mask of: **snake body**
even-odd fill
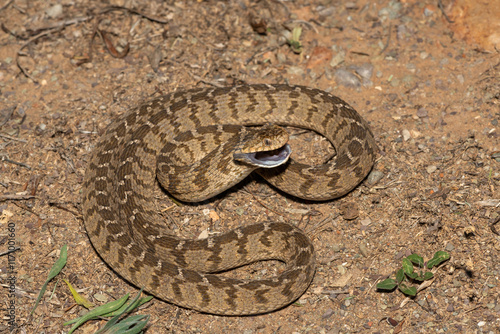
[[[245,85],[228,88],[206,88],[174,93],[156,98],[127,112],[109,126],[92,153],[84,180],[82,206],[85,226],[91,242],[104,261],[124,278],[159,298],[183,307],[214,314],[241,315],[266,313],[288,305],[302,295],[312,281],[315,270],[315,258],[312,243],[302,231],[290,224],[266,222],[240,227],[223,234],[199,240],[182,239],[171,234],[152,205],[152,190],[157,176],[166,189],[183,200],[201,200],[215,195],[242,179],[257,167],[234,161],[234,147],[229,151],[224,142],[228,138],[248,140],[255,126],[285,125],[309,129],[324,135],[336,149],[336,156],[324,165],[308,166],[291,160],[274,168],[258,169],[259,174],[276,187],[290,194],[304,199],[325,200],[342,196],[354,188],[370,172],[375,160],[376,146],[373,136],[366,123],[356,111],[341,99],[323,91],[300,86],[276,85]],[[285,262],[285,270],[275,277],[258,280],[240,280],[217,273],[256,261],[273,259]],[[240,153],[243,143],[236,148]],[[264,149],[271,141],[266,139]]]

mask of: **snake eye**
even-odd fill
[[[266,146],[270,146],[271,144],[271,140],[266,138],[265,140],[264,138],[264,143]]]

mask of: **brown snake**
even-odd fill
[[[124,278],[159,298],[183,307],[214,314],[239,315],[267,313],[287,305],[302,295],[312,281],[315,270],[315,258],[312,242],[300,229],[285,223],[259,223],[238,228],[223,234],[199,240],[182,239],[172,235],[153,206],[152,189],[156,181],[157,169],[164,174],[157,177],[168,191],[185,201],[197,201],[216,195],[242,179],[257,167],[247,160],[270,161],[283,159],[278,167],[256,169],[269,183],[290,194],[304,199],[325,200],[343,196],[364,179],[374,164],[376,149],[374,138],[366,123],[356,111],[341,99],[323,91],[299,86],[277,85],[250,85],[228,88],[204,88],[175,93],[156,98],[126,113],[110,125],[94,149],[84,179],[82,204],[85,226],[92,243],[102,258]],[[279,149],[287,139],[280,128],[271,124],[293,126],[312,130],[325,136],[336,150],[336,156],[322,166],[308,166],[282,157],[284,148]],[[258,280],[243,280],[231,278],[216,273],[266,258],[286,262],[286,269],[275,277]],[[271,152],[251,153],[253,144],[238,143],[239,139],[254,141],[255,125],[264,125],[265,131],[258,149]],[[235,139],[237,148],[228,148],[223,141]],[[232,125],[247,126],[238,129]]]

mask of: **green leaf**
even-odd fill
[[[130,311],[150,301],[154,297],[150,296],[146,296],[139,299],[135,299],[123,305],[118,309],[114,311],[107,314],[101,315],[104,317],[113,317],[124,312],[124,310],[130,307]]]
[[[403,283],[398,286],[399,290],[405,294],[411,296],[415,296],[417,292],[417,290],[416,288],[412,286],[413,287],[409,287],[405,284]]]
[[[64,279],[63,280],[68,286],[71,292],[76,303],[88,309],[94,306],[94,305],[83,296],[78,293],[73,287],[68,280]]]
[[[406,274],[408,275],[413,273],[414,271],[413,265],[411,261],[407,258],[404,258],[402,261],[402,266],[405,273]]]
[[[123,320],[102,332],[97,332],[95,333],[116,334],[135,334],[140,332],[145,326],[149,320],[149,315],[135,315],[124,319]],[[141,320],[146,319],[143,321]]]
[[[396,280],[399,285],[402,281],[403,281],[405,277],[404,271],[405,270],[401,269],[397,271],[396,276]]]
[[[424,259],[420,256],[417,254],[413,254],[407,257],[411,262],[419,267],[423,267],[424,265]]]
[[[418,277],[419,275],[415,272],[411,273],[407,273],[406,275],[412,279],[417,279],[418,281]]]
[[[95,334],[99,334],[103,333],[108,334],[126,334],[139,333],[146,324],[150,317],[146,315],[146,321],[141,321],[145,316],[137,315],[124,319],[118,323],[118,320],[125,314],[133,310],[137,304],[137,303],[142,292],[142,288],[137,295],[132,301],[129,306],[124,309],[121,313],[117,314],[107,322],[105,326],[98,330]]]
[[[117,315],[118,314],[122,314],[124,310],[128,308],[131,304],[134,304],[131,309],[134,309],[141,306],[149,301],[154,298],[151,296],[147,296],[141,298],[134,303],[135,299],[131,301],[128,301],[119,308],[111,312],[100,315],[100,317],[113,317]],[[69,325],[74,323],[78,321],[80,318],[76,318],[71,320],[64,323],[64,325]]]
[[[77,328],[82,324],[89,320],[97,318],[103,314],[107,314],[116,310],[120,308],[126,302],[129,297],[129,294],[126,295],[119,299],[100,306],[93,309],[78,319],[78,320],[71,328],[67,334],[70,334]],[[69,323],[68,321],[62,325],[68,325]]]
[[[415,276],[415,277],[412,278],[415,280],[421,282],[425,280],[425,279],[421,271],[420,274]]]
[[[427,263],[427,268],[430,269],[436,266],[449,259],[450,257],[449,253],[448,253],[444,251],[439,251],[435,253],[433,258]]]
[[[60,255],[52,267],[50,271],[47,279],[43,285],[42,286],[33,308],[30,314],[32,315],[37,307],[42,297],[46,290],[48,283],[63,269],[66,264],[67,260],[67,244],[63,245],[60,251]]]
[[[300,41],[301,34],[302,32],[302,28],[299,26],[297,26],[293,28],[292,33],[292,40],[295,41]]]
[[[431,272],[425,272],[425,274],[423,276],[424,280],[428,280],[434,277],[434,274]]]
[[[300,41],[300,37],[302,32],[302,28],[300,27],[294,27],[292,31],[292,38],[286,42],[291,46],[293,52],[296,53],[301,53],[302,51],[302,45]]]
[[[381,282],[376,285],[377,289],[386,290],[392,290],[397,286],[397,282],[393,279],[388,278]]]

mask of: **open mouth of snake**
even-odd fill
[[[287,162],[291,154],[291,147],[287,144],[282,147],[274,150],[266,151],[262,151],[253,153],[249,153],[245,154],[245,157],[239,157],[244,161],[252,165],[257,166],[263,168],[271,168],[276,167],[283,164]]]

